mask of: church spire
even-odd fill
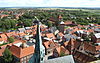
[[[41,25],[39,21],[40,20],[36,18],[38,17],[35,17],[37,21],[37,31],[36,38],[35,49],[35,53],[33,55],[33,60],[30,61],[30,63],[43,63],[44,58],[45,54],[45,49],[43,45],[42,44],[41,34],[40,29],[40,25]]]
[[[41,34],[40,29],[40,22],[38,20],[37,26],[37,30],[36,39],[35,50],[36,56],[36,60],[35,58],[36,62],[34,63],[41,63],[41,60],[42,62],[44,57],[45,51],[44,46],[42,44]],[[37,59],[37,57],[38,57],[38,58]]]

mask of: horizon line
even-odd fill
[[[41,6],[39,7],[40,6],[37,7],[33,6],[35,7],[29,6],[12,6],[6,7],[7,6],[3,7],[0,7],[1,8],[100,8],[100,7],[64,7],[56,6],[52,6],[44,7],[46,6],[42,7]]]

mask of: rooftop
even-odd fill
[[[12,45],[10,49],[11,53],[15,56],[19,58],[21,58],[34,53],[34,46],[24,47],[25,48],[17,47],[22,43],[18,43],[13,45]],[[17,51],[17,52],[16,53],[16,51]]]
[[[95,33],[97,34],[94,34],[96,38],[100,38],[100,33]]]
[[[75,63],[72,55],[67,55],[69,56],[65,56],[52,59],[44,61],[44,63]]]

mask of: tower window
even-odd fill
[[[43,58],[41,58],[41,61],[43,61]]]
[[[48,45],[49,47],[51,46],[49,45]]]

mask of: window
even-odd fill
[[[0,38],[2,38],[1,35]]]
[[[21,61],[23,61],[23,58],[21,58]]]
[[[26,61],[22,62],[25,63],[26,63]]]
[[[29,57],[30,56],[27,56],[27,60]]]
[[[50,51],[47,52],[50,53]]]
[[[23,63],[25,62],[20,62]]]
[[[49,47],[51,46],[49,45],[48,45]]]
[[[41,58],[41,61],[43,61],[43,58]]]
[[[26,60],[29,61],[29,60],[30,59]]]
[[[24,57],[24,60],[26,60],[26,57]]]

